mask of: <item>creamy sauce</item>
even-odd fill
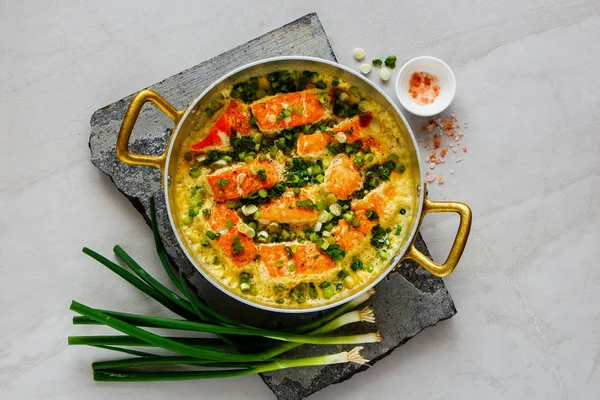
[[[290,72],[286,75],[271,75],[228,87],[214,97],[208,108],[194,110],[192,128],[184,142],[175,179],[175,213],[184,241],[199,265],[225,288],[253,302],[280,308],[308,308],[335,302],[359,291],[382,274],[392,258],[406,242],[416,208],[415,185],[409,161],[409,148],[393,118],[374,100],[367,98],[356,88],[337,78],[314,73]],[[295,91],[287,94],[276,92],[291,82]]]

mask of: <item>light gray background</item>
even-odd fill
[[[470,148],[462,163],[435,168],[446,176],[446,184],[430,186],[430,198],[460,200],[470,203],[475,216],[469,245],[457,271],[445,280],[459,311],[455,317],[423,332],[365,373],[315,394],[311,399],[357,399],[400,398],[479,399],[484,398],[597,399],[600,392],[600,274],[599,269],[600,107],[600,5],[598,1],[394,2],[267,1],[263,2],[139,2],[107,1],[96,2],[0,2],[0,316],[0,397],[9,399],[52,398],[110,399],[219,398],[270,399],[273,395],[258,377],[196,382],[117,385],[92,383],[89,363],[106,355],[100,350],[66,347],[66,336],[90,331],[70,324],[69,301],[74,298],[96,306],[152,311],[159,308],[79,252],[84,244],[108,254],[117,242],[157,272],[150,233],[140,216],[88,159],[89,118],[94,110],[310,12],[317,11],[341,64],[357,68],[359,64],[352,58],[352,47],[364,47],[368,58],[397,54],[399,63],[424,53],[445,59],[457,74],[458,90],[452,110],[470,122],[462,143]],[[457,222],[453,217],[432,216],[423,225],[423,235],[436,259],[444,258]],[[384,88],[393,95],[393,83]],[[415,129],[422,121],[411,119]]]

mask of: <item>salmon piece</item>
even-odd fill
[[[300,244],[288,243],[277,243],[275,244],[266,244],[260,245],[259,254],[262,263],[271,277],[296,275],[317,274],[327,271],[335,267],[334,261],[330,258],[320,253],[317,246],[313,243]],[[290,259],[288,254],[285,250],[286,245],[295,250]]]
[[[222,150],[229,147],[229,139],[232,135],[234,131],[242,135],[246,135],[250,133],[251,128],[249,124],[249,116],[242,110],[242,106],[236,101],[232,100],[211,128],[205,138],[191,146],[192,150],[199,152],[206,152],[212,150]]]
[[[261,162],[256,161],[250,164],[246,164],[248,167],[248,171],[244,177],[238,176],[238,179],[240,191],[242,197],[246,196],[261,189],[266,189],[278,183],[281,179],[279,171],[273,162],[269,162],[265,161]],[[252,172],[261,170],[265,170],[266,178],[263,182],[258,174]]]
[[[299,134],[297,141],[297,152],[299,156],[314,156],[314,157],[322,155],[326,150],[326,146],[331,143],[333,139],[331,135],[326,133],[321,132],[317,132],[312,134]]]
[[[388,183],[385,183],[369,193],[362,199],[355,201],[352,205],[352,210],[374,210],[379,215],[380,219],[387,219],[397,210],[397,201],[393,201],[399,193],[398,187]]]
[[[360,188],[362,184],[361,177],[354,164],[351,158],[346,155],[337,155],[331,162],[325,173],[324,188],[328,191],[336,195],[340,199],[346,199],[351,193]]]
[[[237,177],[241,174],[246,174],[245,164],[244,166],[226,170],[222,170],[210,175],[206,175],[206,180],[212,191],[216,202],[220,202],[241,197],[238,185],[237,184]]]
[[[306,207],[298,207],[296,204],[297,201],[309,199],[307,195],[302,193],[297,196],[290,192],[287,192],[279,198],[271,200],[269,203],[259,207],[261,218],[260,216],[260,221],[266,222],[295,223],[315,223],[317,218],[317,213],[316,209],[310,209]]]
[[[360,210],[355,212],[355,217],[360,220],[360,225],[356,228],[350,223],[342,219],[338,224],[331,232],[336,241],[345,251],[349,252],[363,241],[376,223],[375,221],[371,221],[366,215],[366,211]]]
[[[339,133],[340,132],[346,134],[346,143],[353,143],[358,140],[362,139],[361,131],[361,127],[359,117],[355,117],[348,120],[343,121],[332,128],[335,133]]]
[[[230,258],[236,266],[240,268],[254,261],[255,257],[258,252],[258,248],[253,241],[253,239],[237,231],[237,229],[233,228],[222,234],[216,240],[216,242],[224,254]],[[234,255],[235,247],[235,243],[243,248]]]
[[[332,128],[335,133],[341,132],[345,134],[347,143],[353,143],[359,140],[361,140],[364,146],[379,150],[383,152],[389,150],[387,146],[385,146],[374,136],[377,134],[368,127],[373,118],[369,112],[342,122]]]
[[[246,196],[261,189],[266,189],[279,182],[281,178],[278,170],[274,164],[270,162],[254,162],[250,164],[240,164],[227,168],[222,169],[212,174],[206,176],[206,180],[212,191],[216,202],[221,202]],[[252,171],[265,170],[266,176],[265,181],[261,180],[259,175]]]
[[[210,228],[215,232],[221,232],[227,229],[227,221],[231,221],[235,229],[242,220],[234,210],[230,209],[223,203],[217,203],[210,211],[210,215],[207,222]]]
[[[306,124],[315,122],[323,118],[326,113],[324,108],[318,98],[317,91],[311,90],[306,91],[277,95],[258,100],[250,106],[254,117],[258,120],[258,125],[261,131],[275,131],[283,129],[287,129]],[[292,110],[291,116],[284,118],[278,117],[282,111],[290,106]]]

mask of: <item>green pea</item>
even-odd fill
[[[188,225],[192,223],[193,222],[193,218],[192,216],[188,216],[183,219],[183,224]]]

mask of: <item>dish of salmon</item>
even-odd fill
[[[309,71],[291,71],[285,70],[250,78],[223,89],[201,106],[197,106],[191,111],[193,120],[181,147],[177,171],[174,177],[175,190],[174,217],[179,219],[178,228],[197,264],[223,287],[253,302],[277,308],[309,308],[330,303],[352,295],[380,277],[394,257],[407,242],[417,206],[415,184],[409,161],[409,151],[397,124],[390,114],[356,87],[337,77]]]

